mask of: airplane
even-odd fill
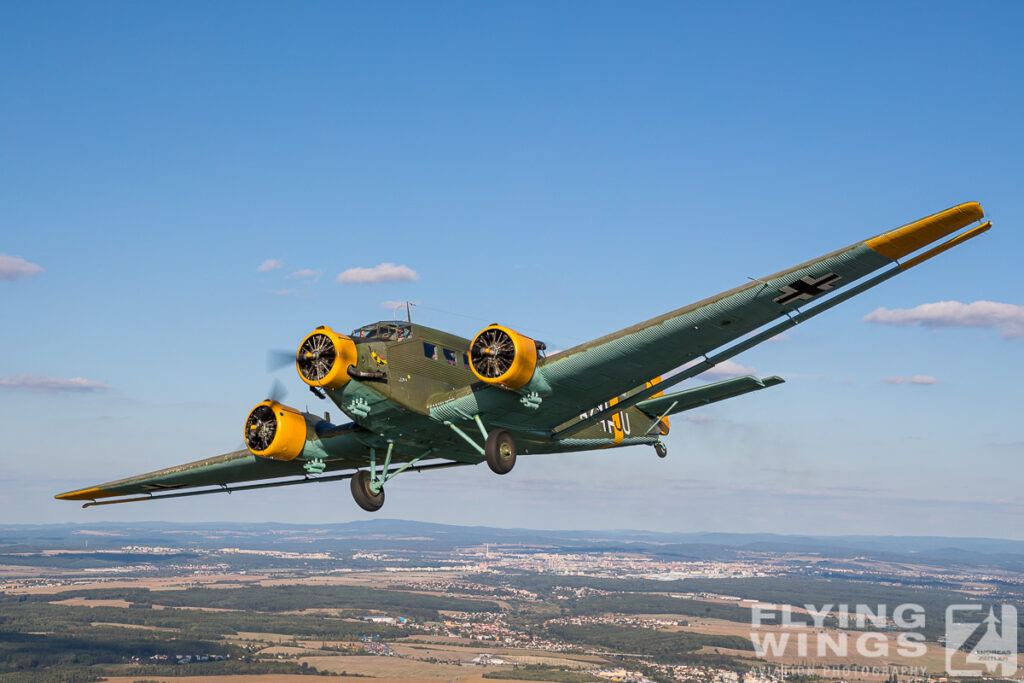
[[[318,398],[327,398],[352,421],[335,425],[326,411],[322,416],[286,406],[272,395],[254,407],[243,422],[245,449],[54,496],[60,500],[87,501],[82,507],[333,481],[349,479],[353,499],[364,511],[379,511],[384,501],[384,484],[403,472],[486,464],[501,476],[511,472],[519,454],[541,454],[648,445],[664,458],[671,415],[782,384],[783,378],[744,376],[670,393],[666,390],[990,229],[980,204],[970,201],[796,266],[572,348],[547,355],[545,344],[501,324],[488,325],[471,340],[408,321],[383,321],[360,327],[347,336],[321,325],[303,338],[292,361],[301,379]],[[945,241],[929,246],[976,223]]]

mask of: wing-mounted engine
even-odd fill
[[[486,383],[514,390],[525,386],[532,378],[536,369],[539,349],[543,351],[544,345],[501,325],[492,324],[476,335],[470,346],[470,369],[477,378]]]
[[[301,379],[310,386],[337,389],[345,385],[350,379],[348,368],[357,362],[357,350],[354,342],[351,338],[334,332],[330,327],[320,326],[304,338],[298,350],[296,358],[296,366]]]
[[[307,424],[302,412],[268,398],[253,408],[245,422],[244,437],[247,448],[256,456],[279,460],[293,460],[302,452],[307,440]]]

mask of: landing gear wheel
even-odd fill
[[[667,448],[660,440],[654,446],[656,453],[659,458],[665,458],[667,455]]]
[[[385,497],[383,488],[381,487],[375,494],[370,487],[371,479],[370,472],[363,470],[359,470],[351,479],[351,491],[356,503],[363,509],[370,512],[374,512],[380,509],[384,502]]]
[[[514,441],[507,431],[498,429],[491,432],[485,441],[485,455],[487,463],[491,470],[497,474],[502,475],[506,474],[512,470],[516,461],[516,449]]]

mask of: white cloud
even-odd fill
[[[754,367],[744,366],[731,360],[724,360],[713,367],[695,376],[697,377],[716,380],[721,380],[754,374],[756,374],[756,370]],[[667,379],[676,375],[700,363],[704,362],[704,358],[698,358],[690,361],[679,367],[663,375],[661,379]]]
[[[932,385],[937,383],[936,378],[926,375],[915,375],[908,377],[887,377],[883,378],[883,381],[890,384],[903,384],[926,385]]]
[[[79,377],[64,379],[22,374],[18,376],[0,376],[0,388],[4,389],[51,393],[60,392],[70,392],[83,393],[105,391],[111,387],[98,382]]]
[[[260,272],[267,272],[282,269],[284,264],[280,260],[271,258],[264,261],[257,269]]]
[[[386,282],[405,281],[413,281],[419,279],[419,275],[406,265],[397,265],[389,262],[385,262],[371,268],[356,267],[345,270],[337,276],[337,282],[345,284],[374,284]]]
[[[12,281],[33,276],[43,271],[43,268],[37,264],[29,262],[20,257],[10,256],[4,254],[0,254],[0,280]]]
[[[976,301],[968,304],[956,301],[944,301],[924,304],[910,309],[888,309],[881,307],[865,316],[864,320],[872,323],[907,326],[942,327],[986,327],[998,329],[1004,338],[1024,337],[1024,306],[990,301]]]
[[[756,369],[752,367],[742,365],[731,360],[726,360],[719,363],[712,368],[697,376],[715,379],[725,379],[754,374],[756,373]]]
[[[310,279],[314,282],[318,281],[323,272],[323,270],[306,269],[301,269],[294,272],[287,276],[286,279]]]

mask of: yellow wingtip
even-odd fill
[[[55,499],[66,500],[93,500],[97,498],[113,496],[117,494],[104,490],[98,487],[92,487],[90,488],[67,492],[55,495]]]
[[[914,252],[949,234],[983,218],[984,212],[979,202],[967,202],[887,232],[866,241],[865,245],[877,253],[892,259],[897,259]]]

